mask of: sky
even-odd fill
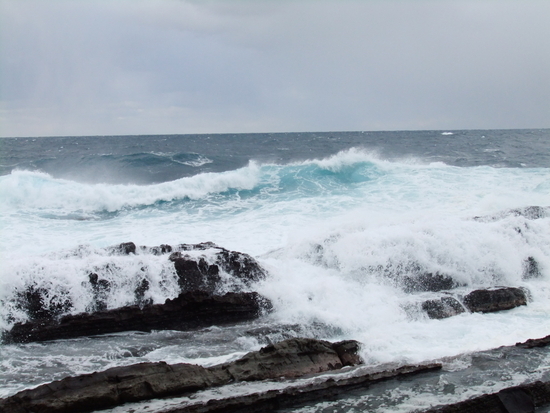
[[[266,132],[550,128],[550,0],[521,0],[199,0],[0,0],[0,133],[1,137]]]

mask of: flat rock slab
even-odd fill
[[[357,376],[339,379],[330,379],[303,385],[293,386],[280,390],[272,390],[217,400],[211,400],[206,403],[163,409],[163,413],[261,413],[275,411],[279,409],[291,408],[306,403],[312,403],[334,398],[351,390],[365,387],[384,380],[395,379],[417,374],[440,370],[442,364],[431,363],[429,364],[411,365],[403,366],[393,369],[366,372]]]
[[[279,377],[292,378],[332,370],[336,370],[345,366],[360,364],[361,360],[358,355],[359,347],[358,342],[351,340],[334,343],[322,340],[308,339],[289,339],[278,343],[269,345],[256,352],[248,353],[239,360],[213,368],[223,370],[229,373],[235,380],[242,381],[261,380]]]
[[[184,330],[245,321],[257,318],[263,310],[270,308],[270,302],[255,292],[247,293],[229,293],[220,296],[198,291],[183,293],[173,299],[169,299],[163,304],[146,305],[142,308],[135,306],[130,306],[97,312],[63,316],[58,321],[50,320],[41,320],[15,324],[11,330],[4,333],[2,338],[5,343],[19,343],[63,339],[127,331],[146,331],[166,329]]]
[[[207,368],[198,365],[182,364],[169,365],[163,362],[155,363],[142,363],[64,379],[23,391],[0,401],[0,411],[4,413],[59,413],[82,412],[111,408],[126,403],[162,397],[185,395],[203,389],[242,380],[259,380],[286,377],[297,377],[309,374],[339,369],[344,365],[349,365],[353,362],[361,363],[358,354],[359,344],[354,341],[346,341],[335,343],[319,340],[302,338],[295,338],[262,348],[260,351],[249,353],[237,361]]]
[[[487,394],[457,403],[452,404],[439,407],[425,411],[425,413],[529,413],[534,413],[537,407],[544,406],[550,403],[550,383],[538,381],[534,383],[517,386],[504,389],[496,393]]]

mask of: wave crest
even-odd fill
[[[140,186],[136,185],[87,184],[63,179],[54,178],[46,173],[26,171],[14,171],[9,175],[0,177],[0,196],[4,201],[4,207],[14,210],[28,209],[49,210],[80,211],[85,212],[104,211],[111,212],[127,208],[147,206],[160,202],[168,202],[180,199],[198,199],[206,197],[213,193],[219,193],[233,189],[252,189],[257,184],[259,177],[259,166],[251,162],[247,167],[222,173],[205,173],[158,184]]]

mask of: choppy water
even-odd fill
[[[229,135],[30,138],[0,139],[0,328],[6,329],[27,315],[13,303],[18,292],[30,285],[50,291],[51,304],[67,298],[73,303],[72,312],[86,311],[93,296],[85,283],[91,268],[113,285],[106,302],[111,308],[131,303],[138,277],[146,277],[151,286],[147,297],[158,303],[179,293],[166,257],[141,252],[135,256],[111,256],[102,248],[128,241],[147,246],[211,241],[226,248],[252,254],[269,272],[269,278],[251,287],[274,302],[274,313],[252,325],[190,333],[175,332],[131,333],[50,343],[0,346],[0,396],[68,375],[147,360],[209,364],[232,359],[264,344],[266,339],[246,333],[258,326],[293,325],[278,339],[291,335],[306,335],[333,340],[351,337],[362,342],[366,364],[418,362],[501,346],[550,334],[550,214],[546,208],[538,215],[509,212],[531,206],[550,206],[550,130],[483,131],[369,132]],[[448,274],[463,285],[457,292],[492,286],[519,286],[530,290],[530,305],[502,313],[461,315],[443,320],[430,320],[419,309],[419,303],[441,293],[405,292],[400,283],[403,276],[414,277],[426,272]],[[537,261],[540,278],[524,278],[528,257]]]

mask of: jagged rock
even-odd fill
[[[27,315],[30,320],[47,320],[58,316],[70,310],[73,306],[68,294],[60,296],[56,294],[52,294],[49,290],[43,287],[38,287],[34,285],[30,285],[22,291],[17,292],[15,298],[16,308],[22,309]]]
[[[219,269],[217,265],[209,265],[204,258],[201,258],[197,261],[191,258],[172,254],[174,255],[170,257],[173,262],[178,276],[178,283],[182,291],[189,291],[198,290],[212,292],[215,290],[221,280],[219,273]]]
[[[145,277],[138,285],[134,291],[135,300],[135,304],[141,307],[143,307],[146,305],[151,305],[152,303],[152,299],[145,299],[145,294],[149,288],[150,284],[148,280]]]
[[[265,278],[266,274],[265,270],[249,255],[234,251],[230,251],[222,248],[219,254],[218,253],[217,263],[221,268],[230,274],[240,279],[246,283],[255,282]]]
[[[0,401],[0,411],[6,413],[41,412],[62,413],[78,411],[82,412],[110,408],[124,403],[162,397],[188,394],[208,387],[217,386],[237,380],[257,380],[283,377],[296,377],[316,372],[338,369],[350,361],[361,362],[357,355],[358,343],[350,341],[333,344],[328,342],[311,339],[297,338],[265,347],[259,351],[249,353],[241,359],[234,362],[208,368],[190,364],[142,363],[130,366],[110,368],[106,371],[67,378],[20,392]],[[339,358],[334,348],[340,349],[346,356],[347,362]]]
[[[173,250],[172,246],[165,244],[161,244],[161,245],[157,247],[152,247],[142,246],[139,248],[143,251],[148,251],[155,255],[162,255],[167,253],[171,253]]]
[[[422,308],[427,314],[429,318],[436,319],[441,319],[446,318],[460,314],[466,311],[459,301],[452,297],[442,297],[441,299],[427,300],[422,304]]]
[[[421,273],[414,276],[404,276],[401,283],[405,292],[436,292],[456,288],[459,284],[450,276],[438,273]]]
[[[529,349],[530,348],[540,347],[544,347],[550,345],[550,335],[547,336],[542,338],[536,339],[529,339],[526,341],[522,343],[516,343],[516,346]]]
[[[361,364],[361,360],[358,354],[359,350],[359,343],[354,340],[345,340],[333,344],[332,347],[335,350],[344,366],[351,366]]]
[[[142,308],[135,305],[92,313],[85,313],[63,316],[58,321],[46,320],[15,324],[10,331],[4,332],[3,337],[4,342],[20,342],[43,341],[94,335],[126,331],[149,331],[155,329],[176,329],[183,330],[238,322],[257,318],[262,311],[270,308],[270,302],[256,293],[228,293],[222,296],[196,291],[183,293],[173,299],[169,299],[163,304],[147,305]]]
[[[187,283],[201,285],[201,278],[206,288],[215,288],[220,279],[216,277],[221,270],[237,278],[242,281],[247,285],[265,278],[266,274],[265,270],[260,266],[256,260],[247,254],[222,248],[211,242],[197,244],[182,244],[174,248],[176,251],[171,254],[169,259],[175,263],[176,270],[184,286]],[[194,257],[188,254],[182,254],[182,252],[189,251],[205,251],[207,250],[213,250],[215,258],[213,263],[209,264],[204,257]]]
[[[465,296],[463,300],[465,306],[472,312],[490,312],[506,310],[527,304],[527,298],[525,293],[521,288],[508,287],[491,290],[475,290]]]
[[[178,277],[178,283],[181,291],[194,291],[198,290],[210,293],[225,291],[243,291],[243,286],[250,287],[252,283],[264,278],[267,274],[254,258],[246,254],[227,250],[209,242],[197,244],[181,244],[174,247],[166,244],[155,247],[137,247],[132,241],[105,248],[108,255],[120,255],[151,254],[158,255],[169,254],[168,259],[172,261]],[[23,310],[29,321],[38,320],[53,320],[69,312],[73,306],[69,291],[65,293],[58,288],[56,293],[45,287],[32,284],[19,291],[14,292],[12,300],[16,309]],[[107,309],[110,295],[117,293],[114,288],[120,288],[115,281],[117,273],[122,270],[119,264],[107,261],[103,266],[96,267],[88,273],[88,279],[82,282],[83,287],[89,291],[91,299],[85,308],[89,312],[103,311]],[[134,285],[134,304],[142,307],[151,303],[151,299],[146,297],[151,283],[146,268],[142,266],[141,271],[136,271],[135,279],[123,280]],[[190,253],[194,251],[205,251],[204,256]],[[219,271],[224,271],[224,280]]]
[[[93,312],[94,311],[102,311],[107,309],[107,297],[110,290],[110,282],[105,279],[99,279],[99,275],[95,273],[91,273],[88,277],[92,289],[93,295],[93,303],[88,310]]]
[[[136,252],[136,245],[132,242],[126,242],[115,246],[109,247],[106,250],[112,254],[120,255],[124,255],[135,254]]]
[[[283,376],[287,378],[297,377],[309,374],[338,369],[345,365],[359,364],[360,360],[357,354],[359,347],[358,343],[354,341],[347,341],[334,344],[326,341],[301,338],[293,338],[274,344],[270,344],[259,351],[249,353],[237,361],[219,366],[222,370],[226,370],[234,378],[241,381],[260,380]],[[342,353],[343,359],[338,355]]]

